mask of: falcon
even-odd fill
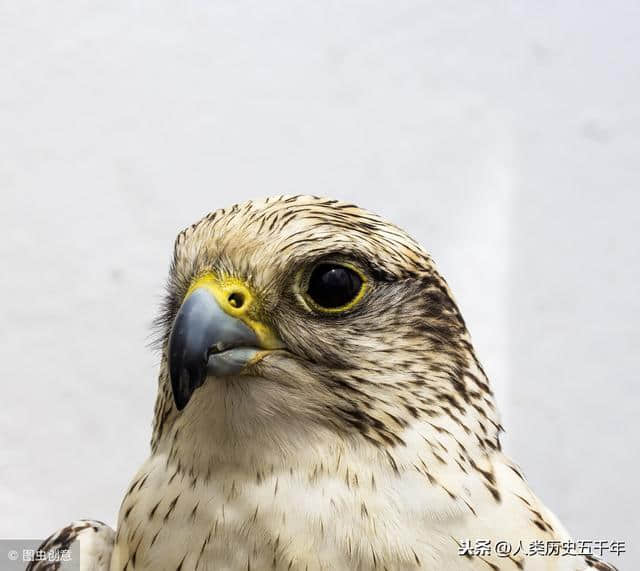
[[[590,556],[570,551],[571,539],[559,521],[531,491],[518,467],[500,450],[501,423],[487,377],[475,353],[464,320],[447,285],[427,252],[401,229],[352,204],[310,196],[281,196],[216,210],[180,233],[176,239],[163,309],[157,323],[161,361],[150,455],[133,479],[121,505],[116,534],[96,522],[78,522],[48,539],[48,548],[77,539],[81,543],[81,569],[98,571],[281,570],[397,570],[560,571],[614,568]],[[33,565],[34,570],[59,568]]]

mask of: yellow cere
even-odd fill
[[[262,348],[269,349],[275,349],[283,346],[277,335],[264,323],[254,318],[257,304],[255,297],[243,280],[230,276],[219,277],[212,273],[206,273],[195,280],[188,289],[185,299],[196,289],[205,288],[213,295],[223,310],[228,314],[242,321],[255,332]]]

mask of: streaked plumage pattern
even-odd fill
[[[110,567],[111,554],[114,543],[115,533],[111,528],[102,522],[93,520],[77,520],[47,538],[38,549],[45,552],[60,555],[71,548],[72,544],[76,541],[80,543],[80,562],[71,559],[68,561],[61,557],[55,558],[50,561],[34,560],[28,564],[26,571],[84,571],[108,571]]]
[[[158,345],[162,355],[150,457],[137,473],[122,503],[110,570],[334,570],[574,570],[612,567],[576,556],[548,557],[458,555],[461,541],[483,539],[527,542],[569,539],[565,529],[528,488],[519,469],[501,451],[499,436],[501,427],[488,380],[475,354],[464,321],[444,279],[439,275],[427,253],[402,230],[361,208],[333,200],[298,195],[246,203],[214,212],[182,232],[176,240],[164,308],[158,323]],[[278,334],[286,349],[271,351],[239,375],[211,378],[195,391],[183,411],[176,408],[167,369],[167,343],[176,314],[195,281],[207,272],[241,281],[252,294],[251,318]],[[353,308],[336,314],[320,314],[305,303],[301,276],[317,263],[327,261],[355,266],[366,278],[367,292]]]

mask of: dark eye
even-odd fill
[[[313,270],[308,281],[307,293],[310,299],[321,309],[331,309],[343,308],[359,296],[363,288],[363,281],[360,275],[350,268],[336,264],[325,263],[317,265]]]

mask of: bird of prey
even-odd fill
[[[282,196],[217,210],[181,232],[176,239],[162,314],[158,321],[161,362],[150,456],[135,475],[122,503],[116,534],[103,524],[79,521],[49,539],[49,547],[80,538],[83,571],[300,570],[398,571],[431,570],[518,571],[615,569],[589,555],[572,551],[570,538],[560,522],[529,489],[519,468],[500,450],[501,425],[487,377],[475,353],[464,320],[447,285],[427,252],[401,229],[352,204],[309,196]],[[55,569],[36,564],[34,570]]]

